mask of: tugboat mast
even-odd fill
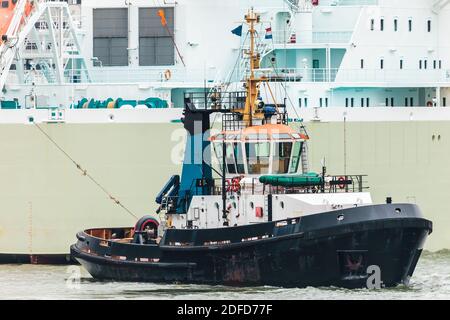
[[[235,110],[243,115],[243,120],[246,126],[253,126],[253,117],[261,118],[256,116],[256,111],[257,107],[256,105],[259,94],[259,87],[260,83],[263,79],[255,77],[255,70],[260,68],[260,55],[255,49],[255,44],[256,32],[255,25],[260,23],[260,15],[256,13],[251,9],[245,17],[245,21],[249,27],[250,41],[249,51],[246,53],[249,57],[250,63],[250,73],[248,79],[246,79],[246,98],[245,105],[243,110]]]

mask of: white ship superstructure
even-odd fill
[[[261,53],[261,65],[258,72],[271,80],[271,90],[262,86],[261,93],[266,101],[286,102],[294,126],[301,121],[317,136],[327,136],[308,151],[311,165],[318,171],[322,158],[335,164],[334,171],[351,170],[368,172],[370,184],[376,186],[375,201],[381,201],[386,197],[420,204],[426,215],[435,221],[435,231],[427,244],[432,250],[450,247],[450,237],[444,230],[450,224],[444,215],[450,208],[445,202],[450,172],[442,167],[450,157],[446,140],[448,130],[450,95],[450,41],[446,32],[450,26],[450,6],[447,1],[425,0],[315,0],[311,1],[279,0],[154,0],[88,0],[63,2],[53,1],[35,1],[32,11],[25,11],[28,1],[0,1],[3,9],[22,5],[25,15],[15,17],[16,29],[2,39],[0,132],[3,157],[0,164],[4,179],[0,186],[0,253],[22,255],[67,254],[72,235],[87,226],[119,226],[128,225],[133,218],[114,205],[72,167],[51,142],[36,129],[35,123],[101,181],[113,193],[141,215],[154,210],[152,198],[177,164],[170,157],[154,153],[159,150],[164,154],[176,154],[182,137],[171,131],[179,128],[184,94],[217,87],[241,87],[249,63],[245,58],[247,30],[244,26],[239,36],[242,14],[252,7],[261,14],[261,27],[258,31],[258,49]],[[50,235],[56,240],[50,245],[44,239]],[[90,216],[93,206],[97,216]],[[437,181],[429,176],[441,176]]]

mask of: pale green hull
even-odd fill
[[[136,219],[114,203],[86,177],[32,125],[4,124],[0,126],[0,254],[64,254],[69,252],[69,245],[75,241],[76,232],[86,228],[133,225]],[[425,245],[428,250],[450,248],[450,165],[450,126],[448,122],[354,122],[346,124],[347,174],[367,174],[374,202],[384,202],[387,196],[391,196],[395,202],[415,202],[420,206],[426,217],[434,222],[434,232]],[[156,194],[171,175],[180,172],[180,165],[172,160],[181,154],[179,133],[183,132],[180,124],[66,124],[41,125],[59,144],[107,189],[137,216],[154,213],[156,208],[154,200]],[[311,140],[309,144],[310,170],[321,172],[321,158],[326,157],[327,170],[331,174],[344,174],[344,128],[343,123],[308,123],[307,127]]]

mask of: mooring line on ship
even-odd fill
[[[92,176],[88,173],[86,169],[83,169],[81,165],[77,162],[46,132],[35,122],[33,120],[33,123],[44,136],[59,150],[75,165],[77,169],[81,171],[83,175],[90,179],[93,183],[105,193],[115,204],[119,206],[123,209],[129,214],[138,220],[138,217],[115,197]]]

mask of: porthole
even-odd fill
[[[109,118],[110,121],[114,121],[114,116],[115,115],[111,114],[110,113]]]
[[[339,221],[343,221],[344,219],[344,215],[343,214],[339,214],[337,217],[338,222]]]
[[[396,208],[395,211],[395,213],[400,214],[402,210],[400,209],[402,208]]]

